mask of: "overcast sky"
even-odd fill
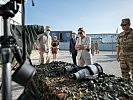
[[[27,3],[25,4],[26,14],[26,24],[32,25],[36,24],[37,25],[47,25],[51,26],[51,29],[54,30],[59,30],[66,31],[68,30],[77,32],[77,30],[79,27],[83,27],[87,33],[115,33],[118,27],[118,32],[120,32],[122,31],[120,25],[122,17],[123,18],[129,18],[131,19],[131,23],[133,23],[133,0],[34,0],[35,5],[33,8],[31,1],[33,0],[27,0]],[[131,27],[133,26],[132,24]]]

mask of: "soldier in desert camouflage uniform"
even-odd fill
[[[48,27],[47,25],[44,29],[44,33],[43,33],[38,36],[38,40],[39,44],[38,45],[35,41],[35,47],[39,50],[40,58],[41,59],[39,59],[41,64],[48,63],[50,62],[50,53],[51,49],[50,51],[51,45],[51,43],[52,39],[50,35],[49,35],[51,30],[50,29],[49,25]]]
[[[131,28],[130,27],[130,19],[128,18],[124,19],[122,19],[121,26],[124,31],[119,34],[117,44],[117,59],[120,63],[121,70],[122,76],[122,77],[126,79],[131,79],[129,78],[133,79],[133,29]],[[130,71],[131,75],[129,73]]]
[[[95,45],[93,41],[91,41],[91,53],[93,57],[94,55],[95,49]]]
[[[99,44],[96,40],[95,47],[96,54],[99,54]]]

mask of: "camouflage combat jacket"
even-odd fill
[[[38,40],[41,48],[43,51],[47,53],[50,52],[51,42],[51,36],[49,35],[47,36],[43,34],[42,34],[38,36]]]
[[[129,56],[133,57],[133,29],[129,29],[131,30],[127,33],[124,32],[124,31],[119,34],[117,42],[117,47],[121,48],[120,49],[120,56],[124,56],[131,57]]]

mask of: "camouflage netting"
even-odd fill
[[[25,37],[27,49],[28,54],[30,55],[32,50],[35,49],[33,43],[34,45],[34,43],[37,39],[37,35],[42,34],[44,31],[44,27],[41,25],[25,25],[24,30],[25,28]],[[22,47],[23,43],[22,45],[22,25],[15,25],[11,24],[10,27],[10,29],[11,33],[16,40],[16,41],[18,45],[18,46]]]
[[[95,79],[88,79],[78,80],[74,80],[69,77],[70,75],[70,73],[64,73],[64,67],[68,65],[72,65],[70,63],[62,62],[52,62],[48,64],[40,65],[36,66],[37,70],[37,72],[35,76],[34,77],[35,82],[38,89],[42,94],[44,99],[42,100],[118,100],[118,98],[124,94],[129,94],[127,95],[131,98],[133,98],[133,81],[129,80],[125,80],[119,77],[115,77],[114,75],[110,75],[104,74],[101,75]]]

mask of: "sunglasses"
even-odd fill
[[[121,24],[121,26],[125,26],[129,24]]]
[[[78,32],[78,34],[82,34],[82,32]]]

